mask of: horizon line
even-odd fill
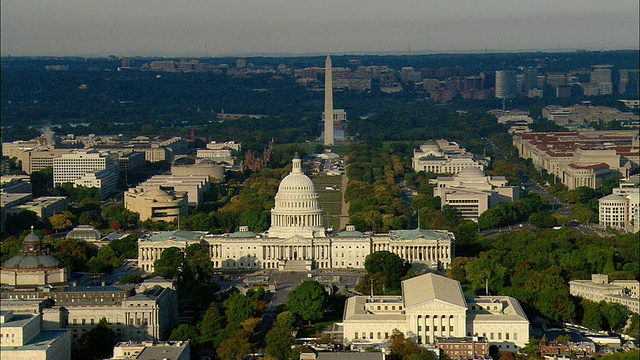
[[[213,55],[178,54],[166,55],[153,54],[143,55],[139,54],[135,55],[117,55],[113,53],[106,53],[68,54],[64,55],[42,54],[35,55],[19,54],[14,54],[0,55],[0,58],[53,58],[107,58],[113,56],[120,58],[178,58],[182,57],[193,58],[235,58],[248,57],[252,58],[263,57],[285,58],[290,57],[314,57],[325,56],[330,53],[333,56],[418,56],[431,55],[464,54],[472,55],[497,54],[551,53],[588,52],[640,51],[638,48],[604,48],[596,49],[574,48],[545,48],[543,49],[517,49],[511,50],[489,49],[449,50],[416,50],[409,51],[405,50],[391,51],[372,51],[358,50],[351,52],[303,52],[299,53],[287,52],[244,52]]]

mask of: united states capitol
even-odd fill
[[[183,231],[157,232],[141,237],[138,243],[138,265],[144,271],[150,273],[154,271],[154,262],[160,258],[163,250],[172,247],[184,248],[191,243],[202,242],[208,244],[214,268],[229,269],[274,269],[298,271],[317,269],[329,269],[364,268],[366,256],[377,251],[389,251],[414,264],[420,264],[434,270],[449,268],[454,257],[455,237],[451,232],[444,230],[395,230],[382,234],[356,231],[354,226],[348,225],[344,231],[334,233],[323,227],[323,211],[318,202],[318,196],[313,183],[303,172],[301,159],[293,158],[291,173],[281,181],[275,199],[275,205],[271,211],[271,227],[264,233],[256,233],[242,225],[237,232],[216,235],[203,232]]]

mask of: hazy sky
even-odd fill
[[[485,51],[551,50],[556,49],[639,49],[639,0],[274,0],[1,0],[0,38],[1,55],[41,55],[196,56],[213,55],[269,54],[280,53],[299,54],[318,53],[402,52]]]

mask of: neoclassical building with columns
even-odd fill
[[[387,250],[410,262],[423,264],[432,269],[444,269],[449,267],[454,256],[455,238],[450,231],[417,229],[411,230],[393,230],[386,234],[362,233],[349,224],[344,232],[328,233],[322,223],[323,210],[318,203],[318,197],[313,183],[302,171],[300,159],[294,158],[292,170],[280,183],[275,199],[275,205],[271,212],[271,227],[264,233],[259,234],[251,231],[244,225],[237,232],[219,235],[182,231],[154,233],[141,237],[138,243],[139,251],[139,267],[146,272],[153,272],[154,262],[159,259],[163,250],[170,247],[183,248],[192,242],[202,242],[208,244],[212,261],[215,268],[230,269],[278,269],[301,270],[343,268],[363,268],[366,256],[376,251]]]
[[[529,341],[529,322],[518,301],[514,298],[506,296],[479,296],[465,297],[459,282],[433,273],[429,273],[402,281],[402,296],[353,296],[346,301],[342,324],[343,338],[346,345],[361,344],[373,345],[388,342],[394,330],[398,330],[419,344],[434,344],[437,338],[460,338],[474,336],[481,336],[485,338],[501,352],[505,351],[516,352]]]

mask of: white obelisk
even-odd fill
[[[332,63],[329,54],[326,59],[325,66],[325,95],[324,118],[324,145],[329,146],[334,145],[334,119],[332,84]]]

